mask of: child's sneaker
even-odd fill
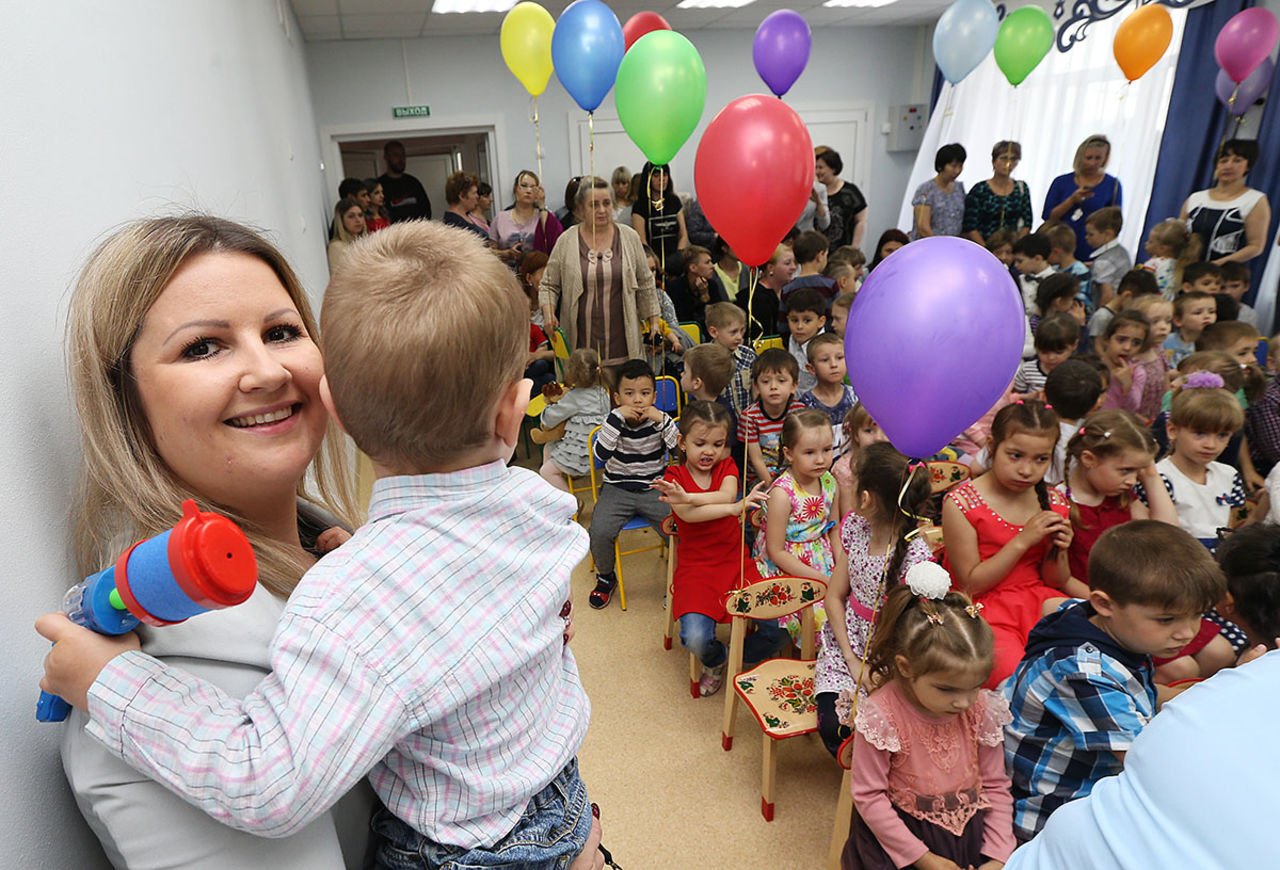
[[[701,697],[712,695],[719,691],[722,687],[727,666],[727,662],[714,667],[703,667],[699,684],[699,692]]]
[[[595,589],[589,594],[589,604],[594,609],[602,609],[608,606],[612,595],[617,585],[616,575],[609,575],[597,575],[597,581]]]

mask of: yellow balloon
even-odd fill
[[[546,88],[553,69],[551,44],[555,23],[550,13],[538,3],[525,0],[511,9],[504,18],[500,34],[500,45],[504,60],[511,71],[532,96],[540,95]]]

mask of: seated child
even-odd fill
[[[1098,307],[1090,318],[1088,324],[1089,349],[1093,349],[1094,342],[1103,335],[1107,325],[1117,312],[1130,308],[1137,299],[1150,295],[1163,300],[1157,289],[1153,275],[1143,269],[1133,269],[1120,277],[1114,293],[1110,295],[1107,301]]]
[[[1077,299],[1081,302],[1081,315],[1091,314],[1095,307],[1094,296],[1091,284],[1091,272],[1086,264],[1075,257],[1075,252],[1078,242],[1074,229],[1063,223],[1054,221],[1040,227],[1039,231],[1049,236],[1051,248],[1048,262],[1061,273],[1069,275],[1077,280]]]
[[[596,568],[597,582],[588,599],[592,608],[601,609],[607,606],[617,585],[615,570],[615,543],[622,526],[636,516],[642,517],[661,535],[661,523],[669,513],[652,486],[667,468],[667,452],[677,446],[678,427],[670,417],[654,405],[657,384],[647,362],[640,360],[628,360],[617,369],[614,401],[617,406],[607,417],[595,440],[595,459],[603,468],[603,478],[589,528],[591,552]]]
[[[848,445],[844,437],[843,424],[844,418],[858,400],[852,388],[846,383],[845,352],[843,339],[837,333],[821,333],[809,342],[807,350],[808,362],[806,367],[817,379],[816,386],[800,394],[800,402],[806,407],[822,411],[831,420],[833,435],[833,454],[837,459],[847,453]]]
[[[873,443],[887,442],[888,438],[861,403],[857,402],[846,415],[841,425],[845,442],[849,449],[839,458],[833,461],[831,471],[836,482],[842,522],[854,508],[855,503],[856,467],[861,450]]]
[[[1041,281],[1055,273],[1048,261],[1051,250],[1051,243],[1047,235],[1038,232],[1026,235],[1014,242],[1012,249],[1013,255],[1013,265],[1019,274],[1019,282],[1025,310],[1029,316],[1041,314],[1036,304],[1036,292]]]
[[[1041,399],[1043,387],[1049,374],[1073,354],[1079,342],[1080,330],[1079,324],[1070,314],[1056,312],[1041,319],[1035,330],[1036,359],[1022,362],[1015,373],[1012,389],[1022,398]]]
[[[1111,372],[1110,385],[1102,407],[1106,409],[1119,409],[1136,412],[1145,393],[1147,370],[1138,363],[1137,357],[1148,340],[1150,325],[1139,311],[1131,309],[1119,313],[1109,321],[1097,344],[1097,352]]]
[[[830,302],[840,292],[834,279],[825,275],[824,271],[828,263],[829,242],[825,234],[817,230],[807,230],[798,235],[793,246],[794,254],[799,268],[794,278],[783,287],[780,296],[780,301],[784,310],[790,310],[789,300],[794,293],[804,289],[811,289],[820,293],[824,300],[823,316],[827,314]]]
[[[1232,297],[1239,305],[1239,309],[1236,319],[1258,328],[1258,319],[1256,311],[1249,305],[1243,301],[1244,295],[1249,291],[1251,284],[1251,274],[1247,264],[1235,261],[1231,261],[1220,264],[1220,273],[1222,292]]]
[[[865,274],[867,261],[866,256],[862,250],[852,245],[842,245],[830,252],[828,259],[828,266],[832,263],[844,263],[854,268],[857,272],[856,281],[860,285]]]
[[[746,460],[743,445],[736,438],[736,416],[731,399],[728,394],[730,382],[736,373],[734,355],[721,344],[712,341],[691,348],[685,353],[684,367],[680,382],[688,401],[699,400],[715,402],[724,407],[730,416],[726,446],[728,453],[734,460],[736,469]]]
[[[846,513],[840,527],[843,556],[837,559],[823,604],[828,618],[820,634],[813,698],[818,709],[819,732],[828,751],[834,756],[851,731],[839,722],[835,700],[841,693],[854,690],[860,679],[863,689],[872,686],[871,673],[864,669],[868,640],[886,590],[901,582],[912,565],[933,560],[929,547],[920,535],[909,535],[917,526],[911,515],[920,513],[931,492],[928,469],[920,464],[910,467],[907,459],[888,443],[876,443],[859,451],[855,503]]]
[[[1170,368],[1176,368],[1182,359],[1194,351],[1196,342],[1204,328],[1216,320],[1216,304],[1212,295],[1201,291],[1193,290],[1179,295],[1174,299],[1174,317],[1173,322],[1175,329],[1166,340],[1163,347]]]
[[[1195,351],[1221,350],[1227,353],[1243,366],[1256,364],[1256,349],[1261,337],[1256,328],[1239,320],[1229,320],[1208,324],[1195,341]]]
[[[841,866],[855,870],[886,870],[908,867],[949,869],[1002,867],[1016,845],[1011,830],[1011,799],[1002,748],[1002,726],[1009,721],[1008,704],[1001,695],[980,688],[992,668],[994,640],[978,606],[962,593],[947,591],[949,578],[938,566],[926,562],[910,569],[904,586],[895,586],[888,594],[872,641],[868,664],[877,688],[859,704],[854,719],[853,765],[850,778],[854,812]]]
[[[1215,263],[1203,261],[1197,261],[1187,265],[1183,270],[1179,293],[1185,293],[1195,291],[1214,295],[1220,292],[1222,283],[1220,267]]]
[[[530,310],[530,343],[524,376],[533,382],[531,396],[537,396],[544,386],[555,381],[555,356],[544,328],[543,316],[538,304],[538,289],[549,257],[541,251],[531,251],[524,254],[519,264],[518,275],[522,288],[529,300]]]
[[[992,688],[1010,673],[1022,656],[1027,635],[1040,617],[1044,600],[1088,591],[1086,587],[1071,578],[1066,554],[1073,538],[1066,500],[1044,482],[1060,432],[1056,415],[1041,402],[1027,401],[1008,405],[995,416],[988,445],[991,461],[989,472],[949,490],[943,501],[942,527],[946,546],[945,564],[958,586],[985,607],[984,615],[995,633],[995,665],[987,685]]]
[[[832,302],[831,311],[831,330],[843,339],[848,320],[849,311],[856,296],[856,291],[844,291]]]
[[[1200,238],[1189,231],[1186,221],[1173,218],[1162,221],[1152,228],[1145,246],[1149,257],[1141,267],[1153,274],[1160,292],[1165,298],[1171,300],[1180,288],[1186,289],[1184,282],[1189,283],[1185,275],[1187,268],[1198,262],[1201,249]]]
[[[756,358],[756,351],[744,341],[746,330],[746,313],[732,302],[710,304],[706,309],[707,329],[711,341],[724,347],[734,356],[735,372],[722,394],[728,399],[730,410],[736,420],[750,403],[752,390],[751,371]]]
[[[1268,649],[1275,649],[1280,641],[1280,567],[1275,554],[1280,551],[1280,526],[1271,521],[1241,528],[1226,538],[1218,549],[1217,559],[1226,577],[1226,596],[1216,609],[1241,630],[1236,638],[1224,628],[1223,633],[1234,645],[1238,653],[1260,645]]]
[[[817,382],[817,378],[808,368],[808,344],[815,336],[824,331],[827,320],[827,300],[815,289],[802,289],[794,292],[786,301],[786,319],[789,331],[788,349],[797,362],[798,373],[797,390],[802,393],[813,388]]]
[[[991,253],[1007,268],[1012,266],[1013,260],[1013,245],[1016,238],[1012,229],[1000,228],[991,233],[984,241],[984,246]]]
[[[1073,276],[1062,273],[1055,273],[1039,283],[1036,293],[1036,307],[1042,314],[1032,316],[1029,320],[1033,333],[1042,318],[1054,313],[1065,313],[1072,317],[1077,324],[1078,331],[1082,330],[1087,320],[1085,306],[1079,297],[1078,283]]]
[[[1127,250],[1119,243],[1118,235],[1123,226],[1122,210],[1115,206],[1108,206],[1090,213],[1085,220],[1085,242],[1092,250],[1090,255],[1092,288],[1095,295],[1095,309],[1107,304],[1116,290],[1120,278],[1133,268],[1134,262]],[[1114,310],[1124,310],[1120,307]]]
[[[1043,392],[1045,403],[1053,408],[1059,419],[1059,436],[1049,471],[1045,474],[1045,480],[1051,487],[1063,482],[1066,463],[1066,445],[1080,427],[1081,420],[1100,405],[1104,392],[1102,378],[1096,367],[1080,359],[1070,359],[1055,367],[1046,380]]]
[[[570,491],[564,475],[579,476],[590,474],[589,435],[592,430],[601,425],[612,408],[609,393],[604,385],[599,357],[595,350],[580,348],[571,355],[565,370],[566,391],[556,400],[548,399],[548,404],[541,417],[543,429],[553,429],[564,424],[563,435],[552,441],[539,472],[542,477],[558,489]]]
[[[1173,304],[1158,294],[1145,294],[1135,298],[1126,306],[1138,311],[1147,318],[1149,326],[1147,339],[1142,348],[1133,358],[1144,371],[1145,386],[1135,413],[1148,425],[1161,410],[1164,395],[1168,387],[1168,376],[1170,368],[1162,349],[1163,343],[1172,330]],[[1150,279],[1150,274],[1143,272],[1139,273]]]
[[[724,599],[731,590],[760,579],[753,560],[745,554],[740,517],[765,499],[762,487],[743,500],[738,499],[737,467],[725,454],[730,418],[723,405],[696,399],[684,408],[680,421],[679,447],[685,462],[669,466],[663,478],[654,483],[675,515],[680,548],[673,577],[672,613],[680,625],[681,643],[703,663],[695,698],[714,694],[721,688],[728,658],[725,645],[715,637],[716,624],[729,622]],[[744,663],[756,663],[775,652],[786,637],[773,621],[762,621],[744,643]]]
[[[748,488],[759,481],[770,485],[782,467],[781,437],[784,421],[790,413],[805,409],[794,394],[799,369],[794,357],[783,348],[769,348],[759,354],[752,368],[752,385],[758,396],[740,415],[737,425],[737,438],[746,445]]]
[[[429,221],[396,224],[350,248],[325,291],[321,328],[327,373],[319,388],[322,400],[375,465],[369,524],[304,575],[287,602],[272,644],[272,672],[242,701],[128,646],[128,638],[106,638],[65,622],[65,644],[98,652],[78,659],[91,686],[77,697],[55,681],[49,687],[91,714],[90,730],[109,750],[225,823],[264,836],[284,836],[305,826],[366,774],[386,806],[373,820],[380,861],[407,867],[466,865],[560,868],[584,851],[593,819],[575,758],[589,723],[589,703],[562,635],[571,568],[585,555],[585,533],[572,520],[573,500],[523,469],[508,466],[529,399],[524,371],[529,310],[512,274],[473,234]]]
[[[1117,774],[1133,741],[1156,714],[1158,702],[1151,655],[1176,655],[1199,631],[1202,613],[1224,595],[1223,574],[1205,549],[1179,528],[1154,520],[1136,520],[1110,529],[1097,540],[1088,560],[1092,587],[1085,599],[1068,601],[1036,626],[1028,638],[1026,655],[1002,688],[1014,719],[1005,729],[1005,750],[1015,805],[1014,834],[1023,844],[1035,836],[1058,807],[1088,794],[1101,778]]]

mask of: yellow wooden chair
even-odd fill
[[[691,337],[695,344],[702,344],[704,340],[701,327],[696,321],[689,321],[687,322],[681,322],[677,325],[682,329]]]
[[[565,336],[561,328],[557,326],[550,337],[551,346],[555,356],[558,375],[559,379],[563,381],[567,364],[571,354],[571,350],[568,346]]]
[[[837,760],[843,769],[843,773],[838,796],[826,870],[840,870],[842,853],[849,836],[852,818],[853,806],[851,791],[851,772],[853,737],[852,735],[841,744],[837,756]]]
[[[722,734],[722,749],[731,750],[737,703],[741,699],[762,728],[764,739],[761,810],[766,821],[773,821],[777,761],[776,746],[780,740],[817,731],[817,708],[813,698],[815,638],[813,606],[824,599],[827,584],[819,580],[786,576],[778,576],[754,583],[730,593],[726,601],[732,624],[726,678],[733,691],[726,691],[726,703]],[[801,614],[801,660],[769,658],[748,672],[741,672],[747,620],[777,619],[797,612]]]
[[[776,348],[780,348],[785,349],[785,345],[781,337],[777,335],[771,335],[767,336],[763,336],[755,340],[753,344],[754,349],[758,353],[762,352],[767,349]]]
[[[646,519],[636,515],[625,523],[614,542],[615,554],[615,571],[617,578],[617,591],[619,595],[621,608],[624,612],[627,608],[626,595],[623,574],[623,557],[650,550],[665,550],[666,544],[660,535],[657,544],[639,547],[628,550],[621,550],[620,543],[622,534],[629,531],[651,529]],[[594,447],[601,427],[597,426],[589,434],[589,450],[591,455],[590,470],[591,487],[593,502],[598,502],[598,494],[602,476],[598,473],[603,469],[603,464],[597,461]],[[596,569],[592,560],[592,572]]]

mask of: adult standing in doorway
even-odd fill
[[[1267,195],[1261,191],[1247,186],[1247,176],[1259,154],[1258,143],[1252,140],[1231,139],[1221,145],[1215,157],[1215,187],[1192,193],[1181,208],[1180,219],[1190,220],[1190,230],[1201,237],[1201,258],[1217,264],[1228,262],[1247,262],[1260,254],[1265,249],[1271,214]]]
[[[1033,216],[1028,186],[1025,181],[1015,180],[1010,175],[1021,160],[1020,143],[1012,141],[999,141],[992,149],[993,176],[972,186],[966,197],[963,228],[965,236],[976,243],[985,246],[987,238],[1000,229],[1008,229],[1016,240],[1030,232]]]
[[[935,156],[935,177],[924,182],[917,188],[912,197],[913,221],[912,240],[933,236],[959,236],[962,232],[965,197],[964,185],[957,180],[963,169],[966,153],[962,145],[954,142],[940,147]]]
[[[839,220],[841,228],[840,239],[832,245],[832,250],[842,245],[850,245],[860,249],[866,230],[868,215],[866,199],[857,186],[838,177],[843,170],[844,164],[838,152],[827,146],[818,146],[815,150],[815,178],[826,188],[828,204],[833,216]]]
[[[603,366],[617,366],[629,359],[646,359],[649,355],[642,337],[642,329],[660,342],[659,304],[652,272],[648,266],[642,242],[632,228],[614,223],[612,190],[608,181],[588,175],[580,180],[575,206],[583,221],[561,234],[548,260],[539,289],[539,301],[548,333],[559,325],[570,347],[597,349]]]
[[[1104,172],[1111,153],[1111,144],[1105,135],[1095,134],[1082,141],[1076,151],[1073,161],[1073,172],[1058,176],[1051,184],[1042,211],[1042,219],[1059,221],[1071,227],[1076,234],[1077,242],[1075,256],[1077,260],[1088,261],[1093,249],[1085,240],[1085,221],[1088,215],[1099,209],[1110,206],[1122,207],[1122,187],[1118,179]]]
[[[689,245],[688,236],[680,198],[675,194],[668,164],[656,165],[646,161],[642,170],[642,191],[632,207],[631,226],[639,235],[642,242],[650,245],[658,256],[659,265],[667,275],[678,275],[684,267],[679,252]]]
[[[543,193],[539,177],[530,170],[523,170],[517,174],[513,187],[515,202],[513,208],[496,213],[490,225],[489,236],[501,257],[509,262],[514,270],[524,252],[535,250],[550,254],[563,230],[560,221],[552,214],[540,206]]]
[[[432,219],[431,203],[425,190],[417,178],[405,172],[406,162],[406,150],[401,142],[393,140],[386,143],[382,152],[388,169],[378,180],[383,187],[386,203],[392,223],[415,219]]]

